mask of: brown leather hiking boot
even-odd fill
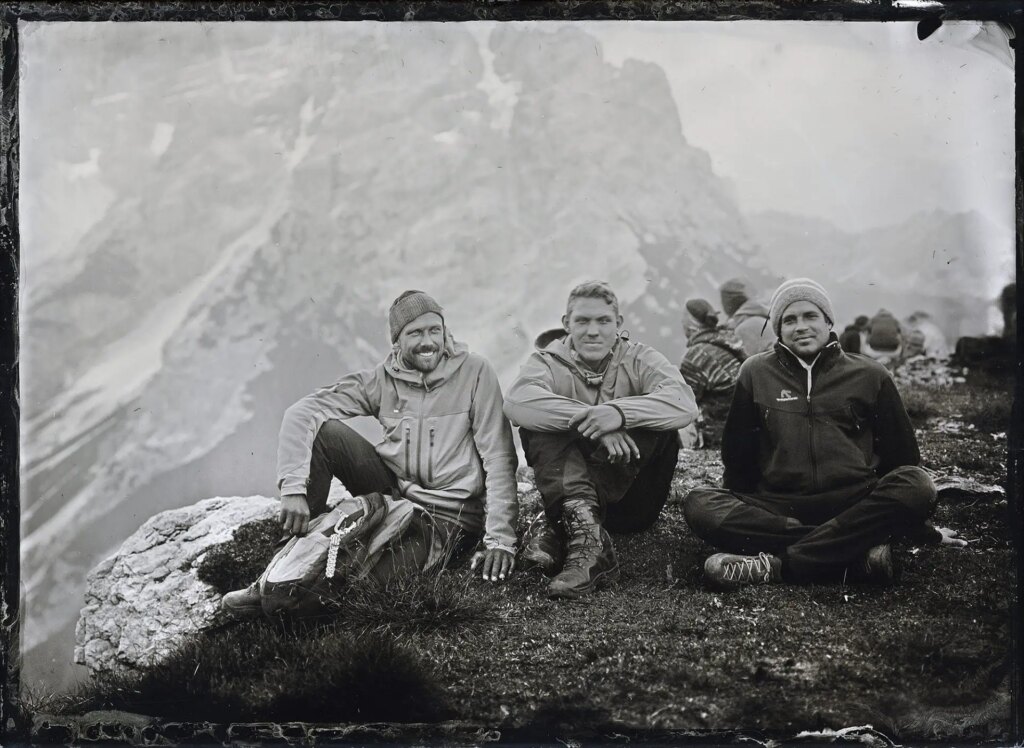
[[[222,597],[220,604],[222,609],[232,615],[241,618],[258,616],[262,614],[261,599],[258,580],[246,588],[229,592]]]
[[[559,570],[562,564],[564,555],[564,536],[559,526],[551,522],[543,509],[531,522],[526,532],[526,541],[521,554],[521,561],[524,569],[539,568],[545,575],[552,576]]]
[[[567,499],[563,503],[562,518],[567,537],[566,556],[562,571],[549,583],[548,596],[552,598],[575,598],[593,591],[598,584],[615,577],[618,572],[618,564],[611,538],[600,522],[596,502],[578,499]]]

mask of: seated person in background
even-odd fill
[[[920,354],[935,359],[943,359],[948,358],[952,351],[946,339],[946,335],[928,312],[917,310],[907,317],[902,326],[905,340],[903,355],[904,361]]]
[[[847,326],[839,337],[839,342],[843,350],[848,353],[862,353],[862,341],[867,338],[864,331],[868,322],[868,318],[862,315],[857,317],[854,323]]]
[[[728,318],[723,325],[734,331],[741,341],[747,356],[771,349],[775,341],[775,335],[768,323],[768,310],[762,303],[749,298],[748,284],[742,279],[734,278],[725,282],[719,290],[723,309]]]
[[[285,411],[278,442],[278,486],[281,496],[281,522],[286,535],[305,535],[311,519],[325,512],[332,478],[336,478],[355,496],[374,493],[389,496],[377,533],[391,533],[393,537],[362,564],[380,581],[442,564],[477,543],[482,536],[485,550],[475,556],[473,562],[491,582],[506,578],[513,570],[516,541],[517,497],[514,477],[517,460],[510,426],[503,414],[503,402],[497,378],[488,361],[453,340],[437,301],[422,291],[406,291],[393,302],[388,316],[393,350],[377,367],[344,376],[338,382],[306,396]],[[222,600],[223,608],[239,616],[260,614],[262,601],[257,583],[245,589],[228,593]],[[381,443],[374,446],[343,422],[355,416],[375,416],[385,429]]]
[[[741,341],[732,330],[718,326],[718,314],[705,299],[691,299],[686,302],[682,326],[687,339],[687,348],[680,365],[680,371],[685,381],[692,389],[701,412],[700,420],[702,439],[702,446],[718,448],[721,442],[721,435],[741,363],[746,358]]]
[[[866,344],[862,348],[862,353],[869,356],[885,366],[891,371],[895,369],[902,358],[903,335],[901,325],[891,312],[885,309],[881,309],[870,321]]]
[[[609,532],[636,532],[652,526],[666,502],[677,461],[679,446],[677,432],[696,418],[696,406],[691,391],[676,368],[663,355],[647,345],[628,340],[616,295],[606,283],[594,281],[579,285],[570,292],[559,336],[543,335],[546,345],[532,353],[506,395],[505,412],[519,431],[528,464],[532,466],[545,510],[535,521],[522,559],[551,573],[561,569],[548,586],[552,598],[574,598],[591,591],[618,572],[618,564]]]
[[[727,552],[710,555],[704,566],[709,585],[726,590],[749,584],[832,580],[891,581],[894,576],[890,541],[905,534],[928,542],[966,545],[954,532],[925,524],[936,501],[936,487],[919,465],[920,457],[914,431],[890,374],[872,359],[844,354],[832,329],[833,307],[825,290],[813,280],[801,278],[781,283],[771,301],[770,318],[779,340],[773,351],[748,358],[742,365],[723,438],[724,488],[697,488],[683,501],[686,519],[697,536]]]

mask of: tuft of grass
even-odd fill
[[[59,713],[76,714],[103,709],[147,714],[170,720],[356,722],[408,722],[441,720],[451,713],[432,667],[415,651],[383,632],[356,632],[339,624],[304,629],[300,637],[257,620],[204,634],[160,664],[133,675],[98,675],[65,698]]]
[[[963,414],[964,420],[974,425],[980,432],[992,434],[1009,431],[1011,420],[1011,408],[1009,400],[1001,399],[987,399],[973,404]]]
[[[371,577],[354,581],[343,587],[332,607],[340,620],[352,627],[385,628],[396,631],[406,630],[421,633],[492,623],[499,618],[494,601],[484,588],[469,575],[446,570],[433,570],[403,575],[383,583]]]
[[[923,426],[928,419],[939,416],[943,413],[937,405],[937,393],[923,387],[909,387],[901,392],[901,398],[909,416],[916,426]]]
[[[210,549],[203,558],[197,570],[198,579],[210,585],[220,594],[246,587],[261,575],[273,557],[281,534],[280,522],[276,519],[266,519],[240,526],[235,532],[231,540]]]

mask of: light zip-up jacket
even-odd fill
[[[697,409],[692,390],[684,381],[678,369],[652,347],[620,337],[613,347],[610,360],[602,375],[591,371],[573,361],[570,336],[566,335],[536,350],[523,365],[506,398],[505,413],[515,425],[538,432],[565,432],[570,430],[569,421],[585,407],[611,402],[623,414],[626,429],[674,430],[685,427],[696,418]]]
[[[771,351],[777,338],[771,325],[768,321],[769,309],[756,300],[748,299],[734,313],[725,323],[726,327],[733,330],[742,342],[745,353],[749,356],[766,351]]]
[[[313,441],[324,421],[374,415],[385,429],[382,440],[375,451],[397,478],[400,495],[427,508],[436,517],[456,523],[474,535],[483,532],[485,547],[515,552],[517,505],[515,474],[517,459],[509,424],[502,412],[503,401],[496,373],[486,360],[448,337],[441,362],[434,371],[426,374],[404,366],[396,349],[376,368],[353,373],[293,404],[285,413],[279,437],[278,482],[281,495],[306,494]]]
[[[789,348],[778,342],[774,350],[750,357],[742,365],[723,435],[724,488],[735,491],[810,497],[825,493],[863,491],[895,467],[919,464],[920,455],[913,428],[890,374],[884,367],[864,355],[844,353],[834,332],[812,365],[803,364]]]

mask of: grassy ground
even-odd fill
[[[172,719],[354,721],[465,721],[500,730],[503,740],[526,742],[571,735],[605,742],[637,737],[672,741],[691,731],[739,729],[783,737],[799,732],[867,725],[901,741],[943,738],[1006,739],[1009,734],[1010,605],[1015,577],[1006,499],[989,494],[962,492],[939,507],[935,523],[954,527],[973,542],[966,551],[942,547],[900,548],[901,582],[891,589],[863,586],[761,587],[722,595],[704,588],[699,569],[711,550],[688,531],[678,500],[693,486],[718,482],[721,469],[716,453],[689,450],[681,456],[671,500],[655,529],[616,540],[622,577],[614,586],[575,602],[549,602],[539,573],[518,573],[503,587],[472,579],[464,563],[438,576],[410,580],[390,589],[362,588],[342,620],[285,632],[259,620],[213,632],[143,681],[94,683],[41,706],[60,711],[114,708]],[[927,468],[1004,485],[1010,396],[990,381],[939,387],[905,387]],[[225,590],[254,574],[250,567],[214,581]],[[522,497],[526,517],[540,499],[533,490]],[[258,555],[245,562],[254,569],[264,562]]]

